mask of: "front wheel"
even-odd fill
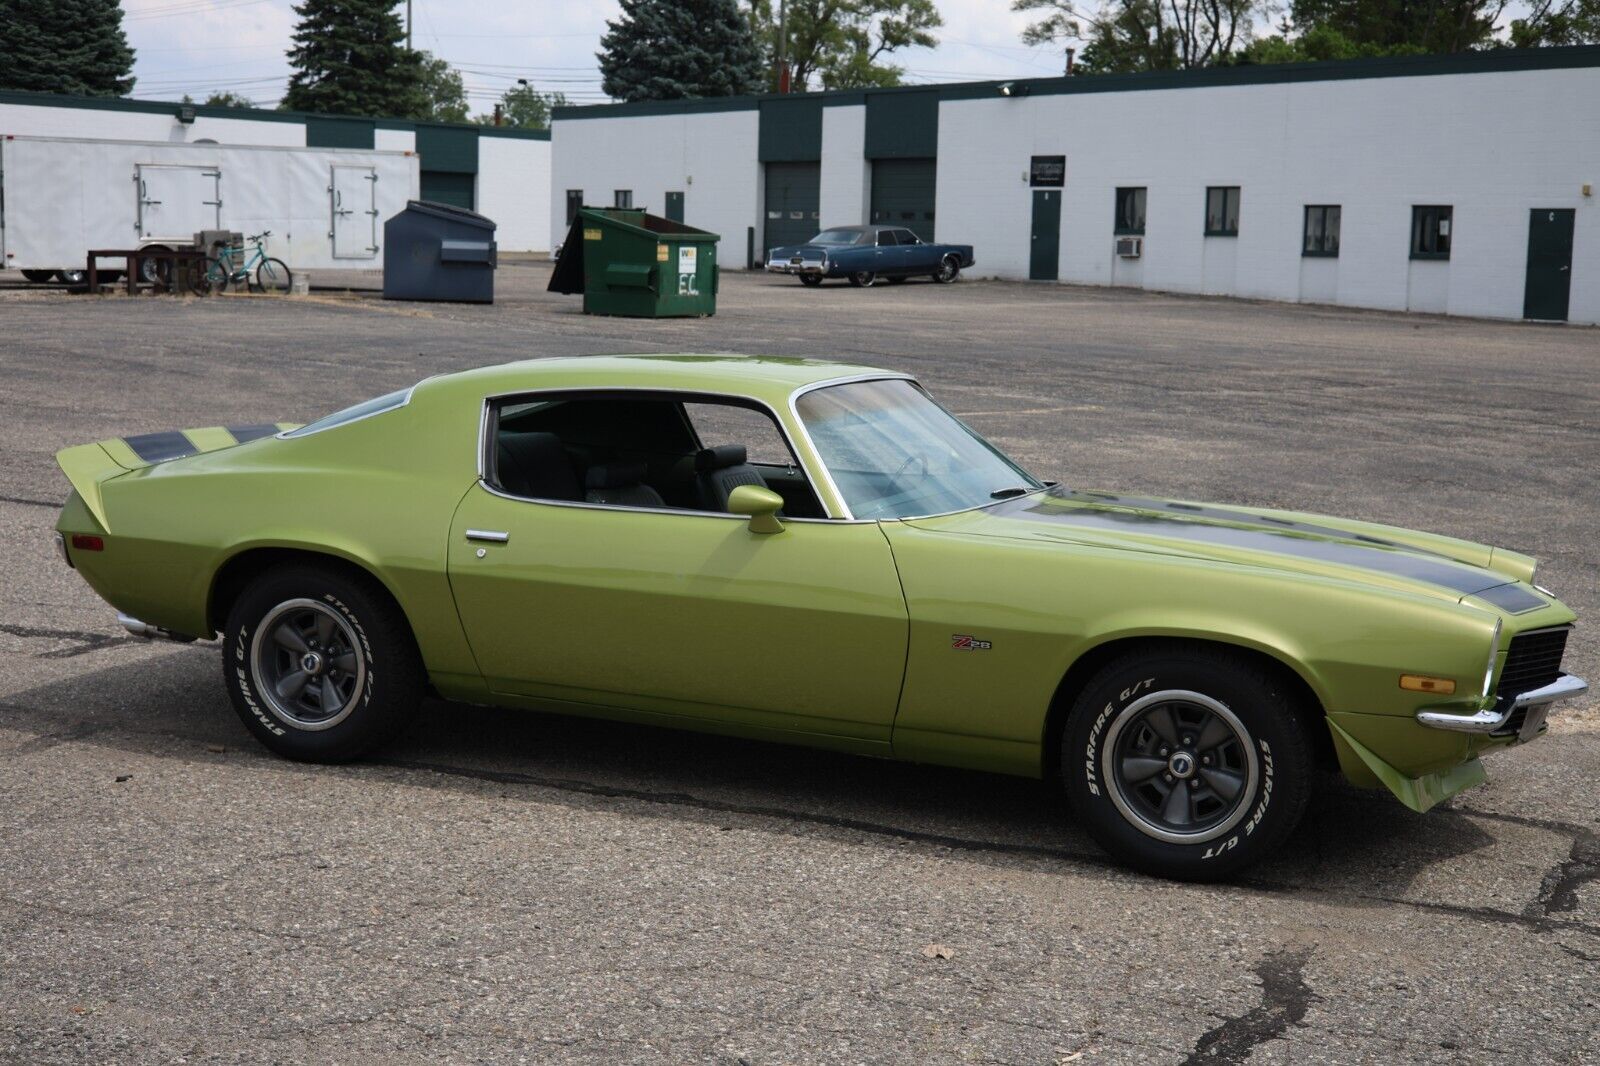
[[[1091,680],[1074,703],[1063,735],[1062,778],[1075,813],[1093,838],[1119,861],[1147,873],[1181,880],[1206,881],[1230,877],[1278,847],[1300,821],[1312,789],[1312,758],[1301,712],[1279,679],[1246,657],[1232,652],[1174,646],[1155,653],[1134,653],[1110,663]]]
[[[269,749],[286,758],[318,762],[341,762],[356,758],[392,738],[415,713],[426,677],[408,625],[392,601],[374,582],[331,567],[296,564],[267,572],[246,589],[229,612],[223,647],[224,680],[236,711],[250,732]]]
[[[872,285],[876,279],[876,272],[866,271],[859,271],[848,274],[848,279],[851,285],[857,287],[868,287]]]
[[[955,281],[960,271],[960,264],[955,255],[950,255],[941,260],[938,271],[933,275],[934,280],[940,283],[947,284]]]
[[[803,274],[798,276],[801,284],[808,287],[817,287],[821,285],[823,278],[819,275],[811,275]]]
[[[170,261],[144,258],[139,265],[140,280],[155,287],[168,288],[170,269]],[[147,245],[142,251],[155,252],[167,252],[172,250],[168,245]]]
[[[256,272],[256,286],[259,292],[277,295],[285,294],[289,291],[292,276],[290,270],[280,259],[268,258],[262,261]]]

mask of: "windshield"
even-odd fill
[[[847,245],[855,243],[861,236],[861,231],[849,229],[831,229],[822,232],[813,238],[809,243],[823,245]]]
[[[829,473],[855,518],[892,519],[940,514],[979,506],[1044,486],[947,412],[910,381],[897,379],[847,383],[815,390],[800,396],[795,407]]]

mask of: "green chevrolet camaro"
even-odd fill
[[[1084,826],[1116,857],[1143,870],[1192,880],[1230,875],[1278,845],[1300,820],[1321,762],[1420,811],[1482,780],[1481,753],[1539,737],[1551,706],[1586,689],[1560,667],[1574,613],[1533,582],[1535,561],[1521,554],[1426,533],[1308,514],[1093,493],[1037,479],[957,420],[904,374],[814,361],[689,355],[538,360],[440,376],[305,425],[218,427],[121,438],[65,449],[57,458],[74,488],[57,525],[64,556],[137,634],[185,640],[222,635],[224,679],[243,723],[271,750],[299,760],[351,760],[395,733],[429,691],[448,699],[676,726],[1060,781]]]

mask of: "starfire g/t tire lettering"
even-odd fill
[[[1225,878],[1275,848],[1299,822],[1311,792],[1311,754],[1302,716],[1278,679],[1247,656],[1219,649],[1174,644],[1113,660],[1092,679],[1074,703],[1063,735],[1062,778],[1076,815],[1099,844],[1128,865],[1161,876],[1200,881]]]
[[[224,677],[236,712],[253,735],[276,754],[305,761],[340,762],[354,759],[394,737],[416,711],[425,682],[422,665],[407,623],[376,583],[333,566],[293,565],[267,571],[242,593],[229,613],[224,642]]]

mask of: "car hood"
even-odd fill
[[[1536,563],[1531,557],[1465,541],[1400,528],[1309,514],[1053,488],[959,514],[912,521],[917,527],[970,535],[1103,546],[1318,575],[1457,600],[1473,595],[1510,614],[1535,610],[1553,602],[1529,586]]]

